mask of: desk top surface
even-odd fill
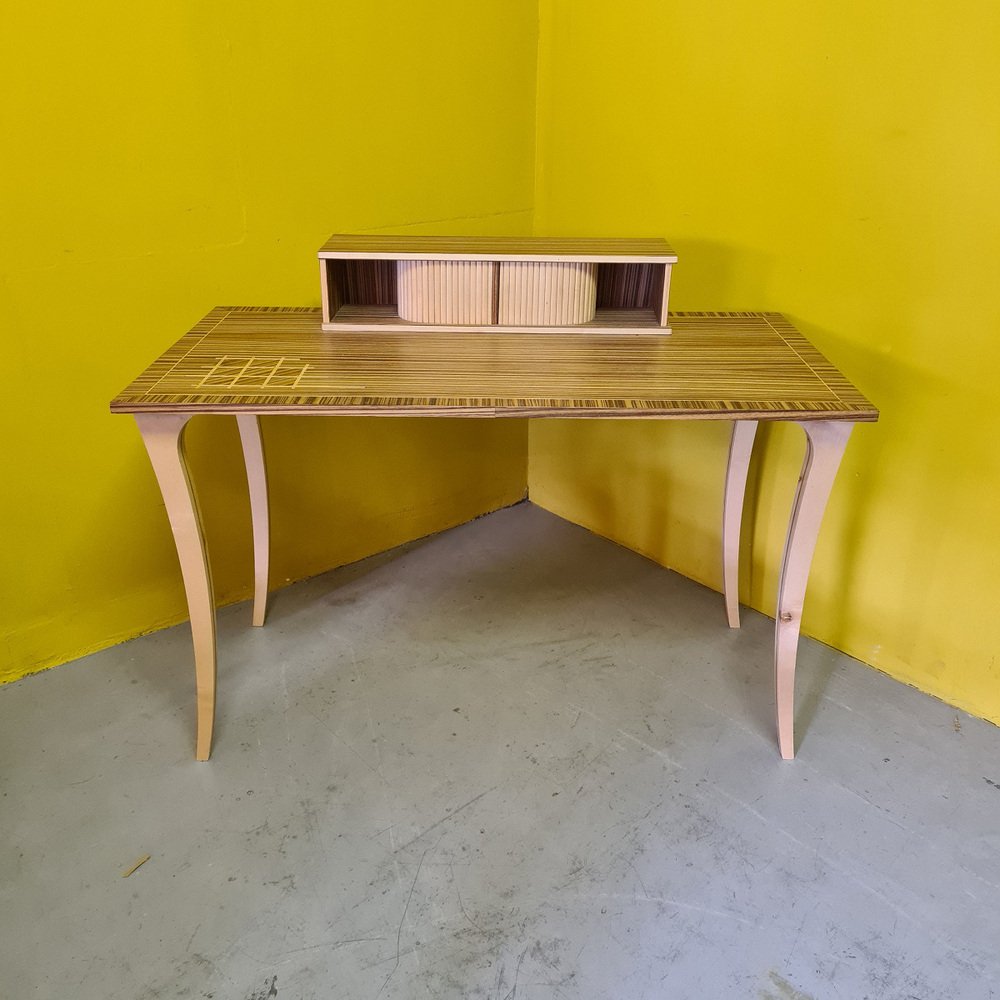
[[[112,401],[112,412],[236,412],[359,415],[633,417],[720,419],[812,419],[877,420],[879,411],[786,320],[777,313],[671,313],[672,334],[652,333],[628,334],[570,330],[553,333],[476,330],[442,333],[431,328],[402,332],[323,332],[320,310],[308,308],[217,307]]]

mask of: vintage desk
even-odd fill
[[[258,417],[269,414],[489,418],[669,419],[734,421],[725,487],[722,535],[725,603],[730,627],[738,627],[737,580],[740,522],[751,450],[759,420],[794,422],[806,432],[807,448],[785,542],[777,605],[775,671],[778,743],[783,758],[793,757],[793,699],[796,656],[807,577],[822,516],[847,441],[855,423],[877,421],[878,411],[778,313],[672,313],[672,335],[659,330],[622,333],[607,329],[517,330],[353,327],[343,332],[324,330],[322,310],[303,308],[217,307],[112,401],[111,411],[135,415],[161,489],[180,560],[193,632],[197,698],[196,758],[206,760],[210,756],[216,693],[215,611],[209,562],[183,447],[183,431],[191,417],[234,415],[238,422],[250,488],[255,566],[254,625],[263,625],[267,594],[269,542],[267,488]]]

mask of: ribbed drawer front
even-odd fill
[[[596,303],[597,267],[596,263],[507,261],[500,263],[498,324],[505,325],[545,326],[574,325],[594,320]]]
[[[406,321],[428,324],[471,325],[486,325],[492,322],[494,263],[487,261],[398,260],[397,265],[397,289],[399,318]]]

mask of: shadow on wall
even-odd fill
[[[525,422],[378,420],[369,419],[313,420],[277,417],[262,420],[269,481],[272,534],[271,589],[275,590],[292,580],[305,578],[453,525],[524,498]],[[101,601],[112,643],[136,634],[135,620],[143,621],[143,633],[187,618],[182,581],[163,504],[133,421],[115,417],[114,432],[122,434],[128,457],[104,484],[104,509],[118,510],[132,531],[141,529],[145,545],[117,548],[104,523],[78,535],[92,547],[66,556],[69,565],[89,565],[94,559],[92,539],[102,539],[106,558],[115,559],[116,595]],[[253,574],[248,492],[236,422],[233,418],[201,417],[192,419],[184,435],[212,564],[216,602],[220,606],[251,597]],[[75,582],[86,593],[85,580]],[[42,621],[40,643],[47,630]]]
[[[759,311],[774,308],[768,291],[769,281],[775,265],[775,256],[752,247],[706,240],[669,240],[678,254],[678,263],[673,267],[670,297],[671,311],[701,311]]]
[[[347,418],[331,420],[273,417],[263,421],[272,499],[274,568],[274,586],[314,574],[462,522],[523,498],[525,491],[525,422],[517,420],[493,421]]]
[[[530,438],[531,498],[554,512],[714,588],[721,587],[721,559],[718,529],[729,432],[728,422],[659,421],[655,420],[576,421],[559,419],[534,421]]]
[[[531,493],[542,505],[717,590],[721,589],[721,504],[730,426],[727,421],[691,422],[624,420],[620,421],[535,421],[531,439]],[[751,247],[708,240],[671,239],[679,260],[672,273],[671,311],[761,311],[770,307],[767,289],[775,257]],[[760,466],[755,464],[747,505],[753,504],[760,473]]]

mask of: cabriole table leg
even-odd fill
[[[269,525],[268,488],[261,432],[258,417],[253,414],[238,414],[237,419],[246,469],[251,511],[255,584],[252,622],[253,626],[262,626],[265,621],[268,592],[269,566]]]
[[[740,628],[738,584],[741,524],[750,459],[758,424],[754,419],[734,422],[730,446],[725,485],[723,524],[723,588],[729,628]]]
[[[159,485],[173,535],[182,573],[190,617],[195,659],[197,719],[196,760],[205,761],[210,757],[214,722],[216,689],[216,625],[213,587],[199,511],[190,480],[184,449],[183,434],[190,415],[179,414],[137,413],[135,417]]]
[[[807,437],[806,452],[792,507],[779,581],[775,639],[775,681],[777,728],[781,756],[786,760],[794,757],[794,689],[796,658],[807,579],[825,507],[848,440],[854,425],[848,421],[820,421],[799,422]]]

